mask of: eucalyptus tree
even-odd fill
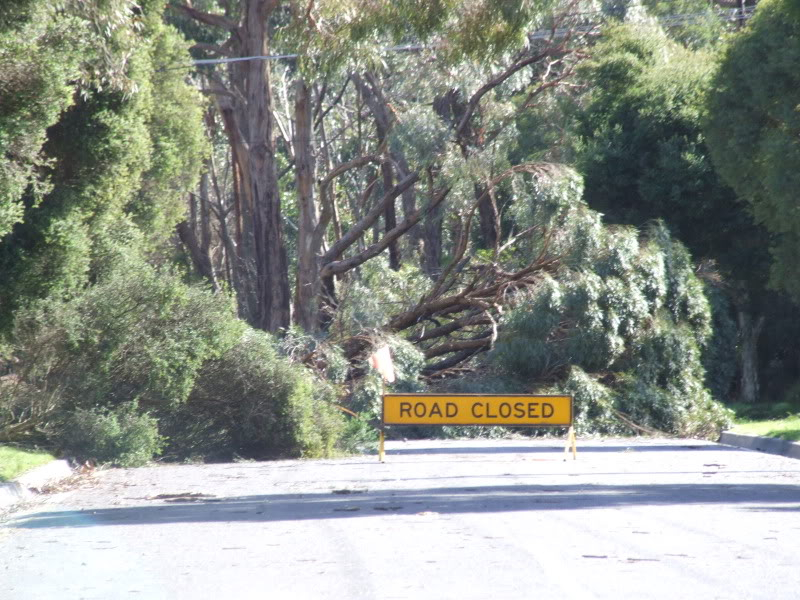
[[[440,311],[469,313],[464,322],[492,321],[474,314],[495,307],[465,296],[480,289],[487,298],[520,274],[484,268],[482,285],[445,300],[444,296],[460,287],[477,250],[484,249],[483,264],[497,263],[502,247],[496,192],[502,182],[536,167],[507,164],[506,152],[513,135],[514,117],[570,76],[579,58],[583,38],[565,29],[576,22],[570,5],[476,2],[285,3],[252,0],[204,5],[173,4],[174,12],[216,31],[216,44],[199,40],[195,49],[226,58],[298,53],[296,60],[285,62],[249,60],[229,63],[208,74],[208,92],[212,95],[232,149],[235,172],[231,212],[218,229],[241,234],[241,244],[222,244],[235,252],[233,272],[239,272],[237,290],[247,297],[248,320],[271,331],[289,325],[289,269],[295,268],[294,321],[311,332],[330,324],[337,309],[337,285],[346,285],[358,268],[387,250],[392,270],[421,261],[434,280],[412,306],[401,306],[395,315],[387,314],[384,326],[393,331],[404,330]],[[287,260],[287,240],[296,239],[296,260]],[[471,348],[487,347],[491,334],[478,335]],[[288,215],[297,219],[296,233],[282,226]],[[479,224],[483,235],[474,240],[472,224]],[[385,51],[404,42],[404,52]],[[441,354],[464,350],[457,345]],[[354,342],[350,354],[357,353],[360,344]]]

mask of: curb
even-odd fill
[[[734,433],[725,430],[721,435],[718,443],[757,451],[784,456],[790,458],[800,459],[800,443],[788,441],[778,438],[765,437]]]
[[[55,460],[35,468],[27,472],[10,482],[0,483],[0,508],[5,508],[17,503],[28,499],[39,493],[45,488],[73,475],[74,471],[66,460]]]

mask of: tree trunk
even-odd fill
[[[423,224],[423,270],[430,277],[434,278],[438,277],[441,272],[442,244],[442,229],[444,210],[444,206],[440,205],[433,209]],[[428,192],[431,202],[434,196],[433,181],[433,174],[428,169]]]
[[[754,315],[746,310],[739,308],[737,312],[739,327],[740,349],[739,355],[740,369],[739,400],[744,403],[756,403],[760,396],[760,388],[758,368],[758,341],[765,322],[765,317],[761,315],[754,319]]]
[[[384,217],[384,230],[387,234],[397,226],[395,202],[391,202],[386,205]],[[401,261],[399,248],[397,242],[393,242],[388,246],[389,254],[389,267],[394,270],[399,270]],[[393,188],[392,166],[385,161],[381,166],[383,180],[384,194]]]
[[[481,238],[483,246],[488,249],[496,249],[499,238],[499,217],[493,193],[486,193],[486,187],[475,185],[475,199],[481,198],[478,207]]]
[[[315,234],[319,221],[319,209],[314,194],[315,172],[315,162],[312,145],[312,122],[311,99],[309,88],[302,79],[295,84],[295,135],[294,140],[298,212],[297,272],[294,305],[294,321],[307,332],[314,332],[318,326],[318,310],[320,283],[318,272],[318,250],[315,243]]]
[[[387,146],[387,139],[393,120],[387,109],[386,102],[377,80],[371,73],[365,76],[370,83],[365,82],[359,75],[352,75],[353,80],[371,111],[376,125],[376,129],[379,145],[383,147]],[[395,203],[390,203],[385,207],[384,222],[384,231],[388,233],[397,226]],[[383,162],[381,168],[384,194],[388,193],[393,187],[393,167],[387,162]],[[401,258],[398,242],[392,242],[389,246],[389,264],[391,269],[400,270]],[[373,243],[377,243],[380,236],[376,227],[373,237]],[[400,173],[398,178],[403,179],[408,173]],[[405,193],[413,194],[413,188],[408,188]],[[407,201],[404,197],[404,208]]]
[[[244,232],[252,237],[252,258],[248,260],[248,270],[255,280],[250,292],[255,294],[256,310],[251,322],[257,327],[272,332],[289,327],[291,318],[287,255],[283,235],[280,200],[277,177],[272,93],[268,61],[250,60],[240,70],[243,75],[244,103],[239,103],[239,123],[245,131],[248,150],[244,159],[240,156],[244,187],[252,206],[252,230]],[[245,21],[242,33],[244,55],[269,55],[267,24],[275,3],[264,0],[247,0]],[[245,240],[244,247],[251,245]]]
[[[208,255],[203,254],[195,233],[192,229],[189,221],[183,220],[176,225],[176,231],[181,241],[189,253],[195,271],[211,283],[213,288],[216,290],[216,282],[212,273],[210,260],[208,260]]]
[[[407,249],[408,260],[419,254],[419,247],[422,236],[422,226],[416,226],[409,231],[407,235],[408,238]],[[403,217],[407,218],[416,211],[416,189],[413,187],[403,192],[402,197]],[[394,152],[392,155],[396,162],[398,170],[398,178],[402,179],[410,173],[410,169],[404,155],[400,152]]]
[[[207,169],[201,177],[199,205],[200,207],[200,249],[201,259],[204,264],[204,274],[209,280],[214,291],[218,290],[218,286],[212,263],[210,250],[212,233],[211,232],[209,197],[209,175]]]

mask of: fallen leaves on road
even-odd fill
[[[627,564],[628,563],[649,562],[660,562],[660,559],[654,558],[630,558],[630,557],[626,559]]]
[[[208,501],[209,498],[214,498],[214,495],[195,492],[183,492],[185,493],[162,494],[147,497],[146,500],[162,500],[166,502],[195,502]]]

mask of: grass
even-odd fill
[[[800,441],[800,414],[794,414],[781,419],[759,420],[738,420],[733,428],[733,432],[745,434],[780,438],[791,441]]]
[[[43,464],[52,461],[55,457],[48,453],[43,451],[28,450],[7,446],[0,446],[0,482],[8,481],[17,477],[25,472]]]

